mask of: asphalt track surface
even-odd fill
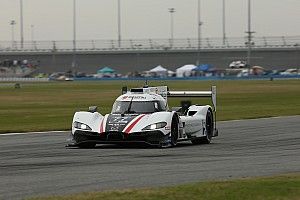
[[[300,171],[300,116],[250,120],[220,122],[218,126],[221,135],[214,139],[212,144],[206,145],[193,145],[187,141],[175,148],[160,149],[143,147],[120,147],[113,145],[101,145],[93,149],[65,148],[67,133],[42,133],[15,135],[0,135],[0,199],[21,199],[34,196],[42,196],[75,193],[86,191],[97,191],[111,189],[117,189],[165,186],[208,180],[221,180],[241,177],[271,175]]]

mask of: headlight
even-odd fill
[[[85,130],[92,130],[88,125],[78,122],[74,122],[73,124],[74,128]]]
[[[142,129],[145,130],[153,130],[162,128],[166,126],[168,124],[165,122],[160,122],[158,123],[152,124],[147,126],[144,128]]]

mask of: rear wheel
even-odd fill
[[[177,117],[173,116],[172,122],[171,125],[171,144],[172,146],[176,146],[177,144],[179,129],[179,123]]]
[[[206,119],[206,123],[205,128],[206,132],[206,136],[193,139],[190,141],[194,144],[209,144],[211,141],[213,135],[214,125],[213,115],[211,110],[209,109],[207,112]]]

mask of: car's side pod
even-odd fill
[[[210,91],[168,91],[167,93],[167,97],[207,97],[205,98],[210,97],[211,99],[213,108],[214,116],[214,125],[215,125],[213,137],[218,136],[218,130],[216,125],[216,121],[217,117],[216,118],[217,104],[217,91],[216,86],[212,86]]]

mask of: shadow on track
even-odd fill
[[[84,149],[162,149],[185,148],[199,146],[207,146],[206,144],[198,145],[193,145],[193,144],[189,142],[185,142],[183,143],[179,143],[174,147],[161,147],[153,145],[141,144],[99,144],[95,147],[91,148],[81,148]],[[81,149],[78,147],[65,147],[68,149]],[[213,143],[212,143],[208,145],[213,145]]]

